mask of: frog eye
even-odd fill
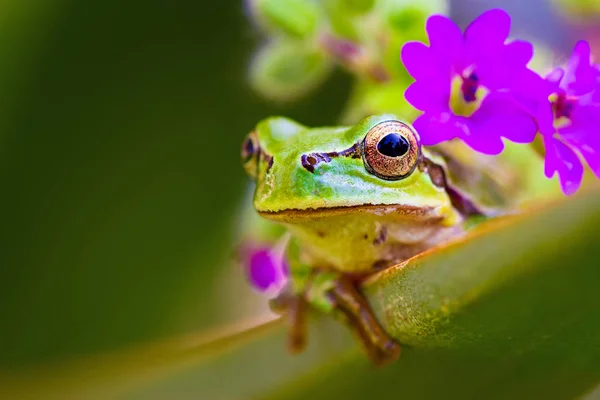
[[[242,161],[244,168],[249,176],[256,178],[258,166],[258,161],[260,153],[260,148],[258,142],[258,137],[255,131],[251,131],[246,137],[243,142],[241,149],[241,155]]]
[[[418,135],[411,127],[399,121],[384,121],[371,128],[365,137],[363,144],[363,149],[362,153],[363,161],[368,172],[382,179],[389,180],[399,180],[405,178],[411,174],[417,166],[420,156],[420,144]]]

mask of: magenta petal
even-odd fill
[[[561,137],[569,138],[569,142],[576,143],[578,147],[589,145],[595,146],[600,144],[600,136],[598,133],[598,128],[600,125],[600,104],[594,105],[584,105],[578,104],[573,108],[572,113],[571,124],[567,126],[560,128],[559,133]]]
[[[510,94],[518,104],[536,119],[540,133],[551,135],[555,132],[554,126],[554,116],[551,104],[548,100],[548,96],[558,90],[557,85],[541,78],[537,73],[527,69],[521,74],[519,79],[515,82],[518,86],[510,89]]]
[[[430,48],[420,42],[413,41],[403,44],[401,51],[401,59],[410,75],[417,80],[426,80],[444,75],[439,71],[439,64]]]
[[[493,9],[485,12],[473,21],[467,28],[464,35],[467,42],[479,44],[481,48],[491,45],[501,44],[505,42],[509,35],[511,20],[509,15],[504,10],[498,9]]]
[[[477,71],[482,83],[491,90],[496,90],[522,86],[526,77],[526,67],[533,55],[533,47],[530,42],[520,41],[514,41],[495,50],[495,54],[483,56],[485,53],[479,52],[477,59]]]
[[[596,104],[600,104],[600,84],[598,84],[596,89],[595,90],[592,94],[592,96],[591,101]]]
[[[555,145],[555,139],[553,139],[551,135],[543,135],[543,140],[545,152],[545,156],[544,173],[547,178],[551,178],[555,173],[557,169],[557,165],[559,164],[560,160],[558,159],[557,152]]]
[[[581,155],[582,155],[589,167],[596,177],[600,179],[600,144],[596,142],[596,143],[583,144],[564,138],[565,142],[570,146],[577,149]]]
[[[540,133],[547,135],[552,135],[556,130],[554,127],[554,117],[551,104],[548,102],[540,104],[535,113],[536,119]]]
[[[449,112],[443,112],[441,113],[426,113],[418,117],[413,123],[414,128],[416,129],[420,137],[421,144],[425,146],[430,146],[438,144],[442,142],[454,139],[461,135],[463,127],[462,123],[459,118],[453,115]]]
[[[585,160],[588,165],[589,165],[590,169],[599,180],[600,178],[600,146],[593,146],[588,145],[577,148]]]
[[[522,107],[507,93],[492,93],[484,99],[479,109],[474,113],[470,119],[472,130],[472,135],[487,139],[490,143],[490,150],[486,153],[493,154],[491,150],[497,151],[502,149],[496,138],[504,137],[516,143],[530,143],[534,140],[538,130],[534,117]]]
[[[563,192],[567,195],[571,195],[575,193],[581,184],[583,176],[583,166],[576,153],[570,148],[555,138],[549,137],[544,137],[544,143],[546,151],[545,168],[546,177],[552,177],[556,171],[559,176],[560,184]]]
[[[509,43],[505,46],[506,51],[506,55],[510,62],[520,67],[525,66],[530,62],[533,57],[534,50],[532,44],[528,42],[520,40],[516,40]]]
[[[504,144],[500,136],[495,132],[490,132],[490,125],[485,123],[485,118],[480,119],[471,117],[468,120],[467,124],[468,128],[461,138],[466,144],[474,150],[483,154],[494,155],[500,154],[504,148]]]
[[[545,78],[545,80],[553,84],[554,84],[558,85],[563,78],[565,74],[565,73],[564,69],[560,68],[556,68],[550,72]]]
[[[427,20],[426,25],[426,29],[429,39],[431,49],[435,52],[438,62],[442,60],[447,60],[450,66],[456,58],[460,57],[462,50],[463,36],[461,30],[452,20],[445,16],[439,15],[432,15]]]
[[[573,121],[571,125],[560,129],[559,134],[562,140],[570,146],[577,149],[581,154],[595,175],[600,179],[600,135],[598,135],[597,130],[600,125],[600,104],[593,106],[586,106],[576,107],[573,113]]]
[[[574,122],[574,128],[578,129],[583,133],[585,132],[586,136],[591,140],[600,141],[600,136],[598,130],[600,126],[600,104],[584,105],[579,104],[572,110],[572,119]]]
[[[436,85],[431,82],[416,81],[407,88],[404,95],[407,101],[415,108],[422,111],[443,111],[448,108],[450,93],[450,82],[440,82]]]
[[[575,95],[582,95],[590,92],[596,84],[597,71],[590,63],[590,45],[585,41],[579,41],[575,46],[572,54],[565,69],[565,75],[561,82],[561,87],[567,91],[567,93]]]

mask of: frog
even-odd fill
[[[248,133],[241,146],[243,168],[254,182],[252,205],[259,217],[285,228],[290,237],[286,254],[291,277],[286,288],[271,300],[271,309],[289,317],[288,346],[293,354],[302,351],[307,342],[306,318],[307,310],[312,309],[334,316],[349,327],[374,365],[384,365],[398,359],[401,345],[386,333],[360,289],[360,283],[369,276],[465,234],[465,221],[475,218],[488,218],[494,212],[480,205],[451,180],[444,154],[421,146],[419,134],[410,123],[393,114],[379,114],[366,117],[352,126],[308,127],[283,115],[264,118]]]

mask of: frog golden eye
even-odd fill
[[[362,150],[363,161],[368,172],[382,179],[389,180],[397,180],[405,178],[411,174],[417,166],[420,156],[420,143],[417,133],[407,125],[399,121],[384,121],[370,129],[363,142],[363,152]]]
[[[247,135],[243,142],[241,150],[241,156],[244,168],[249,176],[255,178],[257,174],[258,165],[258,161],[260,153],[260,148],[258,142],[258,138],[256,132],[253,131]]]

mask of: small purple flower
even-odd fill
[[[557,172],[563,192],[568,195],[575,193],[581,184],[584,170],[580,156],[582,156],[596,176],[600,178],[600,135],[598,131],[600,124],[600,66],[591,64],[589,43],[580,40],[575,46],[573,52],[564,69],[558,68],[552,71],[545,79],[546,89],[545,97],[536,113],[540,132],[543,136],[546,151],[545,174],[549,179]]]
[[[534,119],[528,111],[515,97],[514,93],[534,89],[536,75],[526,67],[533,55],[532,44],[522,41],[513,41],[506,44],[510,28],[510,16],[502,10],[494,9],[483,13],[469,25],[463,34],[457,25],[445,16],[435,15],[428,18],[426,28],[430,43],[429,47],[420,42],[408,42],[402,47],[401,58],[408,71],[416,80],[405,92],[406,100],[424,113],[413,122],[424,145],[432,145],[459,137],[476,151],[487,154],[499,154],[504,148],[502,137],[520,143],[529,143],[535,138],[537,127]]]
[[[245,265],[247,278],[253,287],[262,292],[278,292],[286,285],[288,278],[288,266],[284,257],[279,256],[270,248],[261,246],[248,249],[245,253]]]

